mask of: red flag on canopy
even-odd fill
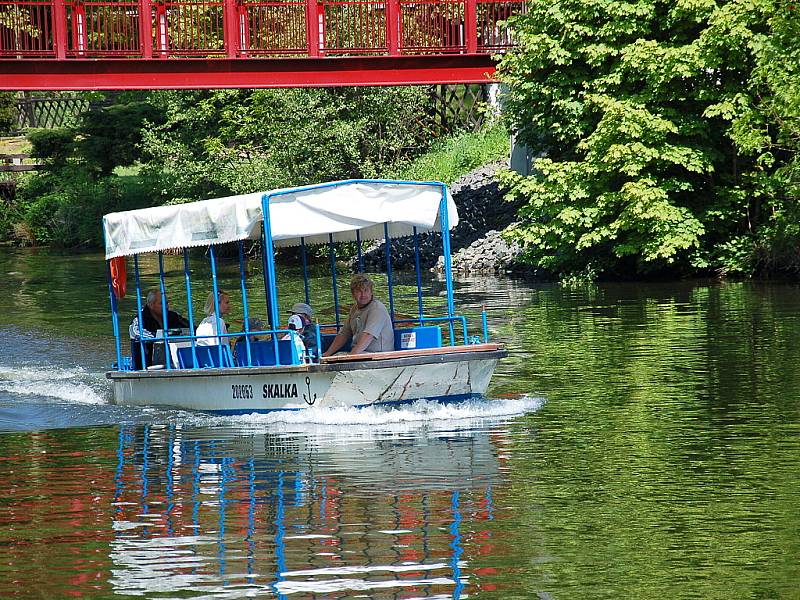
[[[124,256],[109,259],[112,287],[112,288],[117,299],[125,298],[127,283],[126,260]]]

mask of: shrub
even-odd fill
[[[132,165],[140,157],[139,146],[142,140],[141,131],[146,122],[155,123],[162,121],[160,111],[147,102],[135,101],[130,103],[93,108],[83,116],[77,130],[79,137],[75,145],[76,157],[86,162],[87,166],[97,170],[104,175],[109,175],[115,167]]]
[[[30,142],[32,147],[31,156],[37,158],[45,160],[51,168],[59,168],[64,165],[74,149],[76,132],[70,128],[57,128],[55,129],[33,129],[28,131],[27,137]]]
[[[12,92],[0,92],[0,135],[7,135],[12,133],[17,130],[17,105],[16,94]]]
[[[69,165],[60,170],[26,178],[20,186],[18,192],[17,210],[20,221],[30,232],[36,243],[68,247],[85,246],[98,246],[102,244],[101,218],[104,214],[129,208],[118,178],[114,176],[97,179],[77,167]]]

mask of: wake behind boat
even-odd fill
[[[470,335],[466,317],[455,313],[453,293],[449,232],[458,222],[457,210],[447,187],[442,183],[375,180],[349,180],[106,215],[103,220],[109,275],[109,291],[117,355],[116,366],[106,374],[112,383],[114,399],[118,404],[165,406],[228,414],[300,409],[316,406],[363,406],[409,402],[420,399],[459,400],[484,395],[498,359],[507,355],[502,346],[489,342],[485,311],[482,315],[480,335]],[[362,241],[386,239],[389,307],[394,344],[392,350],[353,354],[345,352],[328,357],[321,355],[343,328],[339,312],[336,271],[336,244],[355,241],[362,267]],[[315,244],[328,244],[336,322],[313,325],[317,351],[305,351],[296,331],[281,327],[274,251],[279,246],[300,246],[306,304],[310,301],[306,248]],[[166,297],[163,251],[182,250],[189,327],[172,329],[166,303],[161,307],[164,327],[153,338],[137,337],[131,344],[131,356],[124,355],[118,301],[124,296],[128,256],[133,258],[138,314],[142,313],[139,255],[158,253],[160,294]],[[189,248],[206,247],[210,262],[214,314],[219,316],[216,246],[238,243],[244,332],[227,333],[218,316],[213,335],[201,334],[193,318]],[[440,230],[445,261],[446,315],[430,315],[424,310],[417,234]],[[416,255],[417,317],[401,319],[395,312],[390,249],[392,237],[413,236]],[[267,327],[252,329],[243,242],[256,239],[261,245]],[[232,350],[224,341],[237,338]]]

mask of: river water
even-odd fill
[[[0,448],[0,598],[241,598],[800,598],[800,286],[788,284],[682,282],[565,287],[500,278],[467,278],[456,281],[457,306],[473,316],[487,303],[492,337],[506,344],[511,356],[499,365],[486,400],[452,405],[420,404],[389,410],[314,409],[301,413],[220,418],[187,412],[114,407],[103,373],[114,354],[102,257],[2,250],[0,258]],[[303,299],[295,272],[281,271],[282,304]],[[312,280],[314,304],[323,315],[332,302],[320,275]],[[180,310],[180,267],[168,259],[172,304]],[[400,287],[399,309],[413,312],[415,298]],[[236,303],[235,263],[222,267]],[[442,282],[426,278],[425,287],[439,303]],[[130,295],[122,304],[126,326],[136,306]],[[153,263],[143,265],[144,281],[153,284]]]

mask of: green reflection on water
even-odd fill
[[[518,544],[534,545],[538,558],[521,569],[529,590],[549,590],[567,597],[800,597],[800,537],[800,483],[798,427],[800,377],[798,344],[800,295],[796,286],[778,285],[681,283],[652,285],[606,285],[578,290],[536,289],[530,302],[515,310],[502,330],[522,351],[514,362],[518,380],[497,384],[511,390],[521,381],[529,382],[549,400],[542,410],[517,424],[511,470],[514,482],[509,502],[518,512]]]
[[[465,278],[456,282],[458,304],[475,316],[482,302],[489,304],[491,332],[510,347],[511,357],[499,365],[490,395],[542,394],[547,401],[543,408],[493,432],[503,438],[496,451],[503,456],[504,480],[493,489],[497,509],[490,528],[495,550],[472,560],[479,597],[528,598],[546,594],[554,598],[800,598],[800,344],[800,290],[796,285],[704,282],[649,284],[612,284],[570,288],[491,278]],[[101,257],[94,255],[62,256],[48,252],[4,252],[0,252],[0,295],[10,300],[10,310],[0,312],[0,323],[75,336],[109,337],[107,290]],[[312,303],[324,320],[332,320],[332,295],[323,265],[312,280]],[[171,307],[186,313],[181,258],[166,257]],[[279,269],[282,309],[303,298],[302,280],[296,269]],[[233,320],[242,317],[236,260],[221,265],[222,284],[235,296]],[[200,255],[191,262],[197,271],[194,306],[197,317],[208,289],[205,260]],[[264,314],[262,283],[255,262],[249,284],[252,314]],[[414,313],[413,277],[400,274],[399,310]],[[440,281],[426,277],[430,310],[442,305]],[[144,287],[158,283],[152,256],[141,265],[146,274]],[[124,327],[136,309],[131,295],[121,305]],[[342,276],[339,291],[341,302],[348,303],[347,280]],[[385,282],[381,280],[377,295],[385,297]]]

